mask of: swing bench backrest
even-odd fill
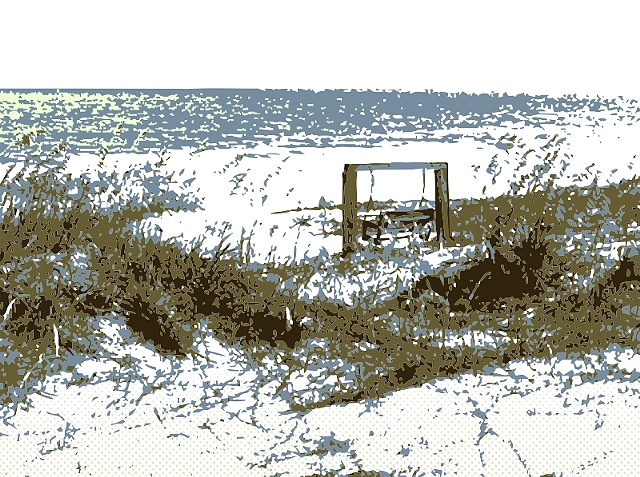
[[[391,221],[395,221],[401,223],[410,223],[425,224],[435,220],[435,209],[431,208],[423,208],[425,209],[407,210],[398,210],[384,211],[380,214]]]

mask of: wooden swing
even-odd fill
[[[384,240],[409,236],[416,233],[422,233],[427,239],[434,230],[438,240],[443,246],[450,240],[449,215],[448,166],[446,162],[397,162],[394,163],[345,164],[342,180],[343,201],[341,206],[343,214],[342,226],[343,254],[350,252],[358,234],[365,240],[373,239],[377,244]],[[419,208],[407,210],[389,209],[376,211],[372,195],[374,183],[373,170],[415,170],[422,169],[423,177],[423,196]],[[371,177],[371,188],[369,201],[364,204],[357,203],[357,172],[369,170]],[[435,172],[435,209],[428,207],[424,195],[426,181],[425,176],[426,169]],[[365,211],[361,212],[363,204]]]

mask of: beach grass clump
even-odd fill
[[[107,173],[101,162],[92,173],[73,177],[64,170],[65,157],[59,153],[35,155],[21,149],[25,157],[7,161],[1,186],[3,206],[0,254],[0,302],[2,345],[5,352],[5,385],[17,389],[28,374],[32,378],[38,363],[69,354],[102,354],[93,322],[96,316],[123,316],[127,327],[142,341],[150,343],[160,353],[183,356],[191,351],[194,334],[203,319],[225,341],[283,343],[292,347],[301,335],[301,326],[291,318],[296,314],[291,298],[278,289],[279,282],[265,279],[261,270],[251,269],[223,239],[215,250],[202,251],[199,239],[186,244],[173,240],[163,240],[157,231],[144,225],[143,218],[169,210],[197,209],[197,202],[191,194],[176,194],[173,177],[162,172],[160,167],[143,167],[120,174]],[[19,143],[32,148],[35,133]]]
[[[458,274],[449,284],[446,295],[452,309],[465,312],[488,311],[499,319],[501,315],[509,322],[506,328],[511,344],[505,353],[511,357],[541,356],[563,352],[588,352],[615,344],[638,347],[638,312],[634,304],[638,277],[637,254],[629,226],[637,223],[637,212],[630,198],[638,193],[638,178],[602,187],[594,183],[587,187],[550,188],[521,197],[507,196],[500,198],[509,213],[501,214],[489,207],[478,206],[479,215],[473,223],[482,225],[491,232],[485,237],[493,253],[474,267]],[[487,208],[495,224],[487,224]]]
[[[558,187],[551,184],[518,194],[468,201],[454,209],[452,227],[468,243],[484,242],[488,251],[486,256],[451,276],[427,276],[418,278],[410,289],[390,299],[376,299],[371,303],[362,297],[349,306],[320,299],[310,305],[314,310],[311,334],[315,339],[327,338],[333,345],[313,352],[327,354],[327,359],[340,356],[352,364],[357,375],[350,392],[330,397],[326,402],[374,397],[407,385],[417,385],[435,377],[483,369],[487,366],[501,365],[515,359],[548,358],[560,353],[582,354],[604,349],[613,344],[638,349],[640,342],[638,300],[640,296],[640,260],[637,253],[638,213],[634,199],[640,191],[640,181],[635,177],[616,184]],[[361,257],[368,255],[361,249],[350,263],[342,263],[345,277],[363,264]],[[475,343],[474,332],[493,338],[491,346]],[[451,335],[472,337],[452,345],[447,340]],[[381,296],[380,290],[370,289],[369,294]]]
[[[159,350],[178,354],[189,348],[196,308],[203,305],[192,297],[190,279],[194,272],[197,276],[195,283],[224,276],[223,272],[212,274],[213,265],[202,266],[180,244],[161,241],[153,231],[141,230],[140,225],[145,216],[169,210],[192,209],[198,206],[191,194],[172,191],[173,178],[152,167],[126,172],[121,175],[106,172],[100,164],[92,173],[73,177],[64,170],[64,147],[57,147],[53,152],[36,154],[20,149],[22,154],[5,161],[0,191],[2,196],[2,216],[0,222],[0,308],[5,392],[20,385],[39,363],[71,353],[93,354],[101,352],[91,319],[99,315],[124,314],[127,318],[127,325],[143,339],[152,342]],[[39,135],[36,131],[17,142],[22,148],[32,148]],[[222,260],[212,260],[219,269],[236,269],[231,263],[221,266]],[[133,195],[127,192],[135,189],[139,192]]]

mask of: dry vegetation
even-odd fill
[[[480,370],[521,358],[535,358],[566,353],[586,353],[616,344],[638,349],[638,290],[640,266],[635,247],[639,179],[606,186],[555,188],[553,181],[517,180],[511,195],[459,202],[451,215],[457,244],[486,243],[489,254],[452,276],[417,276],[408,289],[382,301],[376,288],[360,295],[349,305],[327,299],[300,299],[299,291],[317,271],[331,269],[338,279],[352,270],[373,267],[384,257],[368,246],[347,258],[327,255],[289,264],[248,264],[243,247],[226,244],[225,230],[211,231],[221,236],[218,248],[203,251],[197,241],[186,245],[163,240],[136,225],[148,214],[197,206],[193,196],[176,194],[172,177],[163,177],[156,167],[110,176],[99,166],[93,176],[69,177],[63,172],[64,143],[44,154],[36,148],[41,131],[33,130],[18,137],[15,146],[25,159],[10,164],[1,185],[3,203],[0,284],[2,398],[5,403],[22,401],[26,382],[36,381],[64,367],[64,356],[100,354],[95,317],[124,317],[126,325],[140,340],[151,343],[159,353],[183,357],[194,353],[194,337],[202,321],[228,344],[241,344],[249,357],[279,356],[289,365],[278,390],[284,390],[293,373],[339,361],[339,367],[323,370],[336,375],[341,385],[310,402],[290,394],[291,407],[300,409],[379,396],[388,391],[421,384],[435,377]],[[474,343],[447,344],[448,333],[501,337],[491,346]],[[423,256],[427,249],[420,245],[400,252],[407,258]],[[555,160],[554,154],[546,154],[547,162]]]

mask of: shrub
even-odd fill
[[[57,147],[48,153],[33,154],[23,150],[4,165],[8,167],[0,185],[2,212],[0,223],[0,309],[3,313],[2,332],[11,358],[11,365],[23,375],[34,363],[55,352],[73,349],[77,352],[92,352],[92,329],[87,323],[88,318],[106,310],[112,310],[127,301],[120,292],[129,271],[135,269],[135,259],[128,261],[121,256],[121,244],[128,240],[138,244],[134,224],[150,212],[159,212],[167,208],[194,207],[193,197],[188,194],[178,195],[168,190],[173,179],[154,169],[128,174],[128,178],[108,174],[99,167],[94,176],[71,177],[64,172],[63,147]],[[132,182],[147,190],[146,194],[129,198],[116,193],[130,186]],[[31,149],[39,135],[26,134],[18,143]],[[128,297],[132,302],[136,296],[133,289]],[[130,250],[127,258],[132,258],[136,255]]]

